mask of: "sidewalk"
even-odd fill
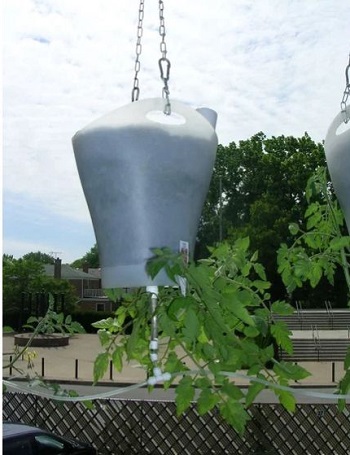
[[[34,360],[34,372],[48,380],[80,382],[92,383],[94,361],[98,354],[103,352],[97,334],[80,334],[71,338],[68,346],[53,348],[30,348],[38,354]],[[324,387],[335,387],[337,381],[344,375],[343,362],[316,362],[300,362],[299,364],[311,373],[311,377],[298,382],[298,385]],[[109,368],[104,377],[100,382],[113,385],[141,383],[146,380],[146,373],[142,367],[135,362],[127,363],[125,361],[122,373]],[[3,336],[3,353],[8,354],[3,356],[3,366],[9,361],[9,353],[14,351],[14,336]],[[348,331],[320,331],[320,338],[348,338]],[[293,338],[312,338],[312,331],[298,331],[293,333]],[[23,371],[25,376],[28,372],[26,360],[19,360],[16,366]],[[238,378],[235,383],[242,385],[248,385],[248,380]],[[7,368],[4,372],[4,378],[11,375]],[[12,375],[17,375],[16,370],[12,369]]]

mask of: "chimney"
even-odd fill
[[[88,262],[84,262],[82,265],[82,268],[83,272],[88,273],[89,269],[89,265]]]
[[[57,279],[61,279],[61,260],[60,258],[56,258],[55,260],[54,267],[54,278]]]

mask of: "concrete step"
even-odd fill
[[[325,310],[305,310],[301,312],[295,312],[291,315],[285,316],[274,316],[275,321],[283,320],[287,325],[290,330],[311,330],[314,325],[321,330],[345,330],[350,329],[350,310],[333,310],[329,312]]]
[[[290,355],[283,351],[280,352],[280,358],[284,360],[293,361],[343,361],[350,346],[350,339],[317,339],[293,339],[293,354]]]

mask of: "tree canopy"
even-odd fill
[[[25,260],[30,260],[44,264],[54,264],[55,260],[55,259],[52,255],[44,253],[43,253],[39,251],[35,252],[31,252],[26,254],[22,257]]]
[[[274,284],[272,292],[284,292],[284,288],[277,275],[276,252],[280,244],[290,240],[289,223],[302,220],[307,204],[305,197],[305,190],[308,180],[319,166],[325,166],[325,156],[323,145],[312,140],[307,133],[300,138],[282,136],[267,138],[261,131],[249,139],[241,141],[237,144],[233,142],[226,146],[219,145],[213,174],[210,187],[203,211],[198,233],[198,242],[196,252],[197,259],[208,256],[207,246],[212,246],[223,240],[233,243],[238,237],[249,237],[252,251],[258,250],[260,259],[266,268],[268,277]]]
[[[90,268],[99,268],[100,266],[99,260],[98,247],[96,243],[95,243],[93,247],[81,258],[74,261],[71,265],[73,267],[78,268],[82,268],[85,264]]]
[[[43,264],[39,259],[44,257],[35,253],[29,253],[18,260],[9,255],[3,255],[3,308],[5,312],[19,310],[22,302],[25,296],[41,294],[54,294],[64,295],[66,311],[73,308],[77,298],[74,288],[67,280],[59,280],[45,275]]]

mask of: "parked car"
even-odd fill
[[[73,455],[97,455],[97,451],[88,443],[72,440],[61,437],[39,428],[19,423],[3,422],[3,455],[64,455],[68,454]]]

